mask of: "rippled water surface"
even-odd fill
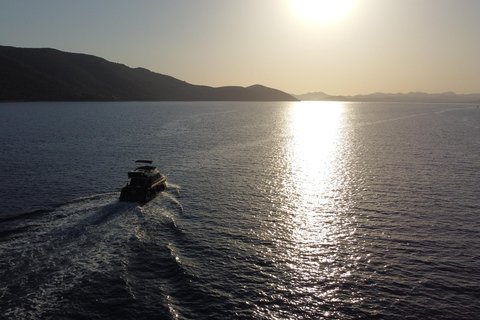
[[[418,319],[477,319],[480,312],[480,111],[476,105],[430,104],[371,104],[326,102],[268,103],[208,102],[142,103],[0,103],[0,205],[0,310],[6,319]],[[138,158],[153,158],[161,171],[169,176],[168,190],[145,205],[118,202],[120,188],[127,182],[126,173]]]

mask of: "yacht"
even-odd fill
[[[167,176],[161,173],[156,167],[152,165],[153,161],[151,160],[137,160],[136,163],[140,163],[141,165],[133,170],[128,172],[128,177],[130,180],[125,187],[122,188],[119,200],[121,201],[146,202],[151,200],[158,194],[166,189]]]

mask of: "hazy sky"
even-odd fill
[[[353,0],[350,8],[335,19],[323,22],[302,15],[294,5],[295,0],[175,0],[167,1],[87,0],[77,1],[55,0],[0,0],[0,45],[23,47],[50,47],[64,51],[91,54],[132,67],[142,67],[192,83],[217,87],[231,85],[247,86],[261,84],[295,94],[318,91],[334,94],[352,95],[379,92],[392,93],[418,91],[433,93],[452,91],[459,93],[480,93],[480,0]],[[320,14],[312,7],[307,10],[318,18]]]

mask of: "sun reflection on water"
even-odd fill
[[[298,198],[298,203],[310,204],[317,203],[319,197],[327,192],[331,183],[332,168],[334,165],[334,160],[336,156],[336,147],[339,134],[340,121],[341,117],[341,103],[335,102],[302,102],[292,107],[290,124],[291,140],[289,145],[288,160],[294,177],[296,178],[292,180],[295,193]]]
[[[299,254],[301,260],[303,255],[308,255],[307,263],[296,267],[310,269],[315,266],[310,265],[313,261],[317,264],[323,262],[328,263],[332,257],[323,254],[324,245],[333,245],[340,232],[337,228],[337,216],[335,206],[337,185],[336,169],[339,147],[339,129],[341,125],[341,102],[303,102],[297,104],[291,109],[290,124],[291,139],[288,146],[287,159],[290,169],[291,192],[287,197],[287,203],[293,227],[292,234],[292,240],[296,245],[295,254]],[[323,255],[316,257],[320,252],[321,250]]]
[[[312,308],[320,308],[328,300],[332,302],[337,301],[342,280],[350,276],[355,257],[350,250],[349,245],[352,241],[354,230],[347,214],[348,208],[348,198],[345,193],[347,189],[349,170],[344,157],[348,151],[347,139],[342,131],[342,102],[301,102],[293,105],[287,115],[289,129],[288,138],[283,155],[286,187],[282,196],[283,200],[281,211],[285,213],[283,227],[288,235],[280,246],[283,246],[284,261],[291,277],[284,289],[295,291],[299,297],[307,296],[309,301],[290,301],[298,307],[306,303]]]

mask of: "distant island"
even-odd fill
[[[248,87],[231,86],[215,88],[211,87],[191,84],[166,75],[155,73],[143,68],[131,68],[121,64],[110,62],[102,58],[91,55],[63,52],[55,49],[45,48],[20,48],[4,46],[0,46],[0,101],[298,101],[295,97],[282,91],[259,85],[255,85]]]
[[[480,94],[457,94],[453,92],[448,92],[436,94],[431,94],[419,92],[413,92],[405,94],[403,93],[375,93],[366,95],[344,96],[334,96],[321,92],[313,92],[299,95],[292,95],[300,100],[331,101],[343,101],[366,102],[399,102],[408,103],[412,102],[423,103],[467,103],[480,104]]]

